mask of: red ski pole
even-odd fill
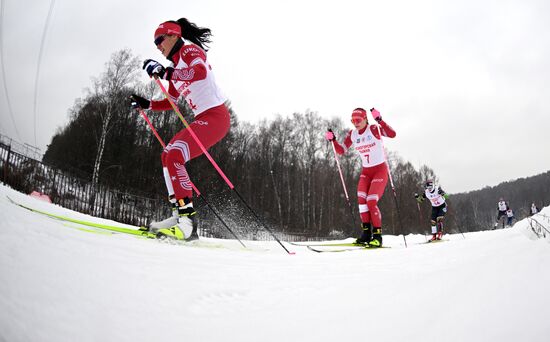
[[[341,181],[345,195],[349,208],[351,217],[352,217],[353,222],[354,226],[357,226],[356,221],[354,216],[346,185],[344,179],[342,170],[340,165],[335,146],[335,143],[333,139],[331,142],[334,154]],[[328,131],[332,133],[332,131],[329,127]]]

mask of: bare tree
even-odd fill
[[[119,94],[137,80],[138,63],[138,58],[133,56],[130,50],[125,49],[114,53],[106,64],[106,70],[98,79],[94,80],[93,97],[100,103],[102,110],[100,114],[102,123],[98,138],[97,149],[93,170],[92,179],[92,188],[97,189],[104,150],[107,136],[112,124],[114,114],[115,100]],[[95,198],[91,198],[89,203],[93,205]]]

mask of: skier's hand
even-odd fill
[[[417,200],[419,196],[419,194],[418,193],[414,193],[414,196]]]
[[[329,129],[325,134],[326,141],[327,140],[331,142],[335,140],[335,136],[333,132]]]
[[[382,118],[379,111],[374,108],[371,108],[370,110],[372,115],[375,121],[376,120],[378,122],[382,121]]]
[[[131,106],[135,109],[140,109],[138,108],[145,109],[149,109],[150,107],[150,101],[138,95],[132,94],[130,97],[131,102]]]
[[[172,73],[174,69],[172,68],[167,68],[165,69],[161,64],[156,61],[151,59],[146,59],[148,60],[145,60],[143,65],[143,69],[148,73],[149,77],[153,77],[156,76],[162,79],[169,80],[171,79]]]

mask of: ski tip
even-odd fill
[[[295,252],[288,252],[289,255],[294,255],[297,253]]]

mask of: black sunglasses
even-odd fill
[[[162,35],[158,37],[154,40],[154,44],[157,46],[161,44],[165,39],[166,36],[164,35]]]

